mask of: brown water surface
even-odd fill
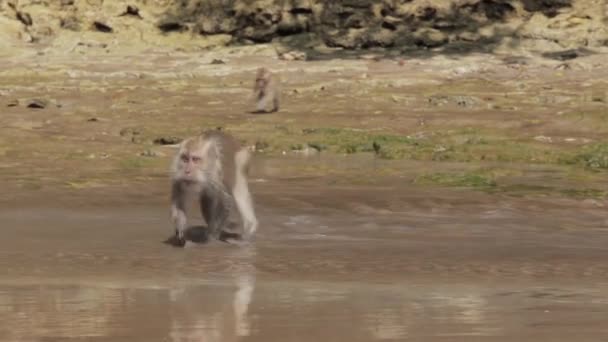
[[[94,207],[65,199],[33,201],[31,206],[7,207],[0,211],[0,222],[4,233],[0,243],[0,341],[55,341],[78,340],[111,341],[356,341],[387,340],[596,341],[608,335],[605,320],[608,309],[606,233],[602,209],[573,202],[504,197],[460,190],[424,190],[409,186],[319,186],[333,181],[326,179],[265,179],[253,180],[252,187],[258,199],[257,209],[262,223],[255,242],[242,247],[221,243],[175,248],[161,243],[170,233],[165,205],[152,201],[146,205],[122,206],[119,201]]]

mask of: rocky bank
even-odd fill
[[[333,1],[303,0],[12,0],[0,0],[0,55],[19,48],[42,47],[73,51],[84,47],[105,50],[130,49],[144,49],[151,46],[187,50],[234,44],[276,43],[277,49],[305,51],[309,56],[330,52],[371,48],[389,49],[395,54],[432,49],[444,53],[490,52],[518,49],[542,53],[578,49],[600,49],[608,46],[608,5],[602,0],[352,0]]]

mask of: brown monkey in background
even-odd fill
[[[218,131],[206,131],[202,135],[186,139],[181,144],[172,164],[171,171],[171,216],[174,226],[176,235],[180,242],[185,243],[184,233],[187,228],[187,220],[185,210],[186,198],[188,194],[194,194],[199,202],[201,212],[207,224],[210,238],[220,240],[222,233],[227,226],[230,213],[235,204],[242,220],[244,234],[247,238],[251,238],[255,232],[258,224],[248,186],[247,177],[250,158],[250,153],[246,148],[242,147],[234,137],[226,133]]]
[[[277,77],[265,67],[257,68],[257,70],[255,81],[253,89],[253,93],[256,103],[256,113],[262,113],[267,112],[267,106],[270,101],[272,104],[272,108],[270,112],[275,112],[279,110],[279,98],[280,92],[279,81]]]

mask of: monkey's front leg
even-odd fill
[[[185,239],[185,231],[187,227],[187,219],[185,211],[185,194],[180,183],[174,182],[172,185],[171,208],[171,217],[175,230],[175,234],[182,243]]]

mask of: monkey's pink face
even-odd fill
[[[179,155],[178,172],[182,179],[189,181],[199,181],[199,182],[204,180],[204,174],[202,170],[203,163],[203,159],[200,155],[190,154],[185,152]]]

